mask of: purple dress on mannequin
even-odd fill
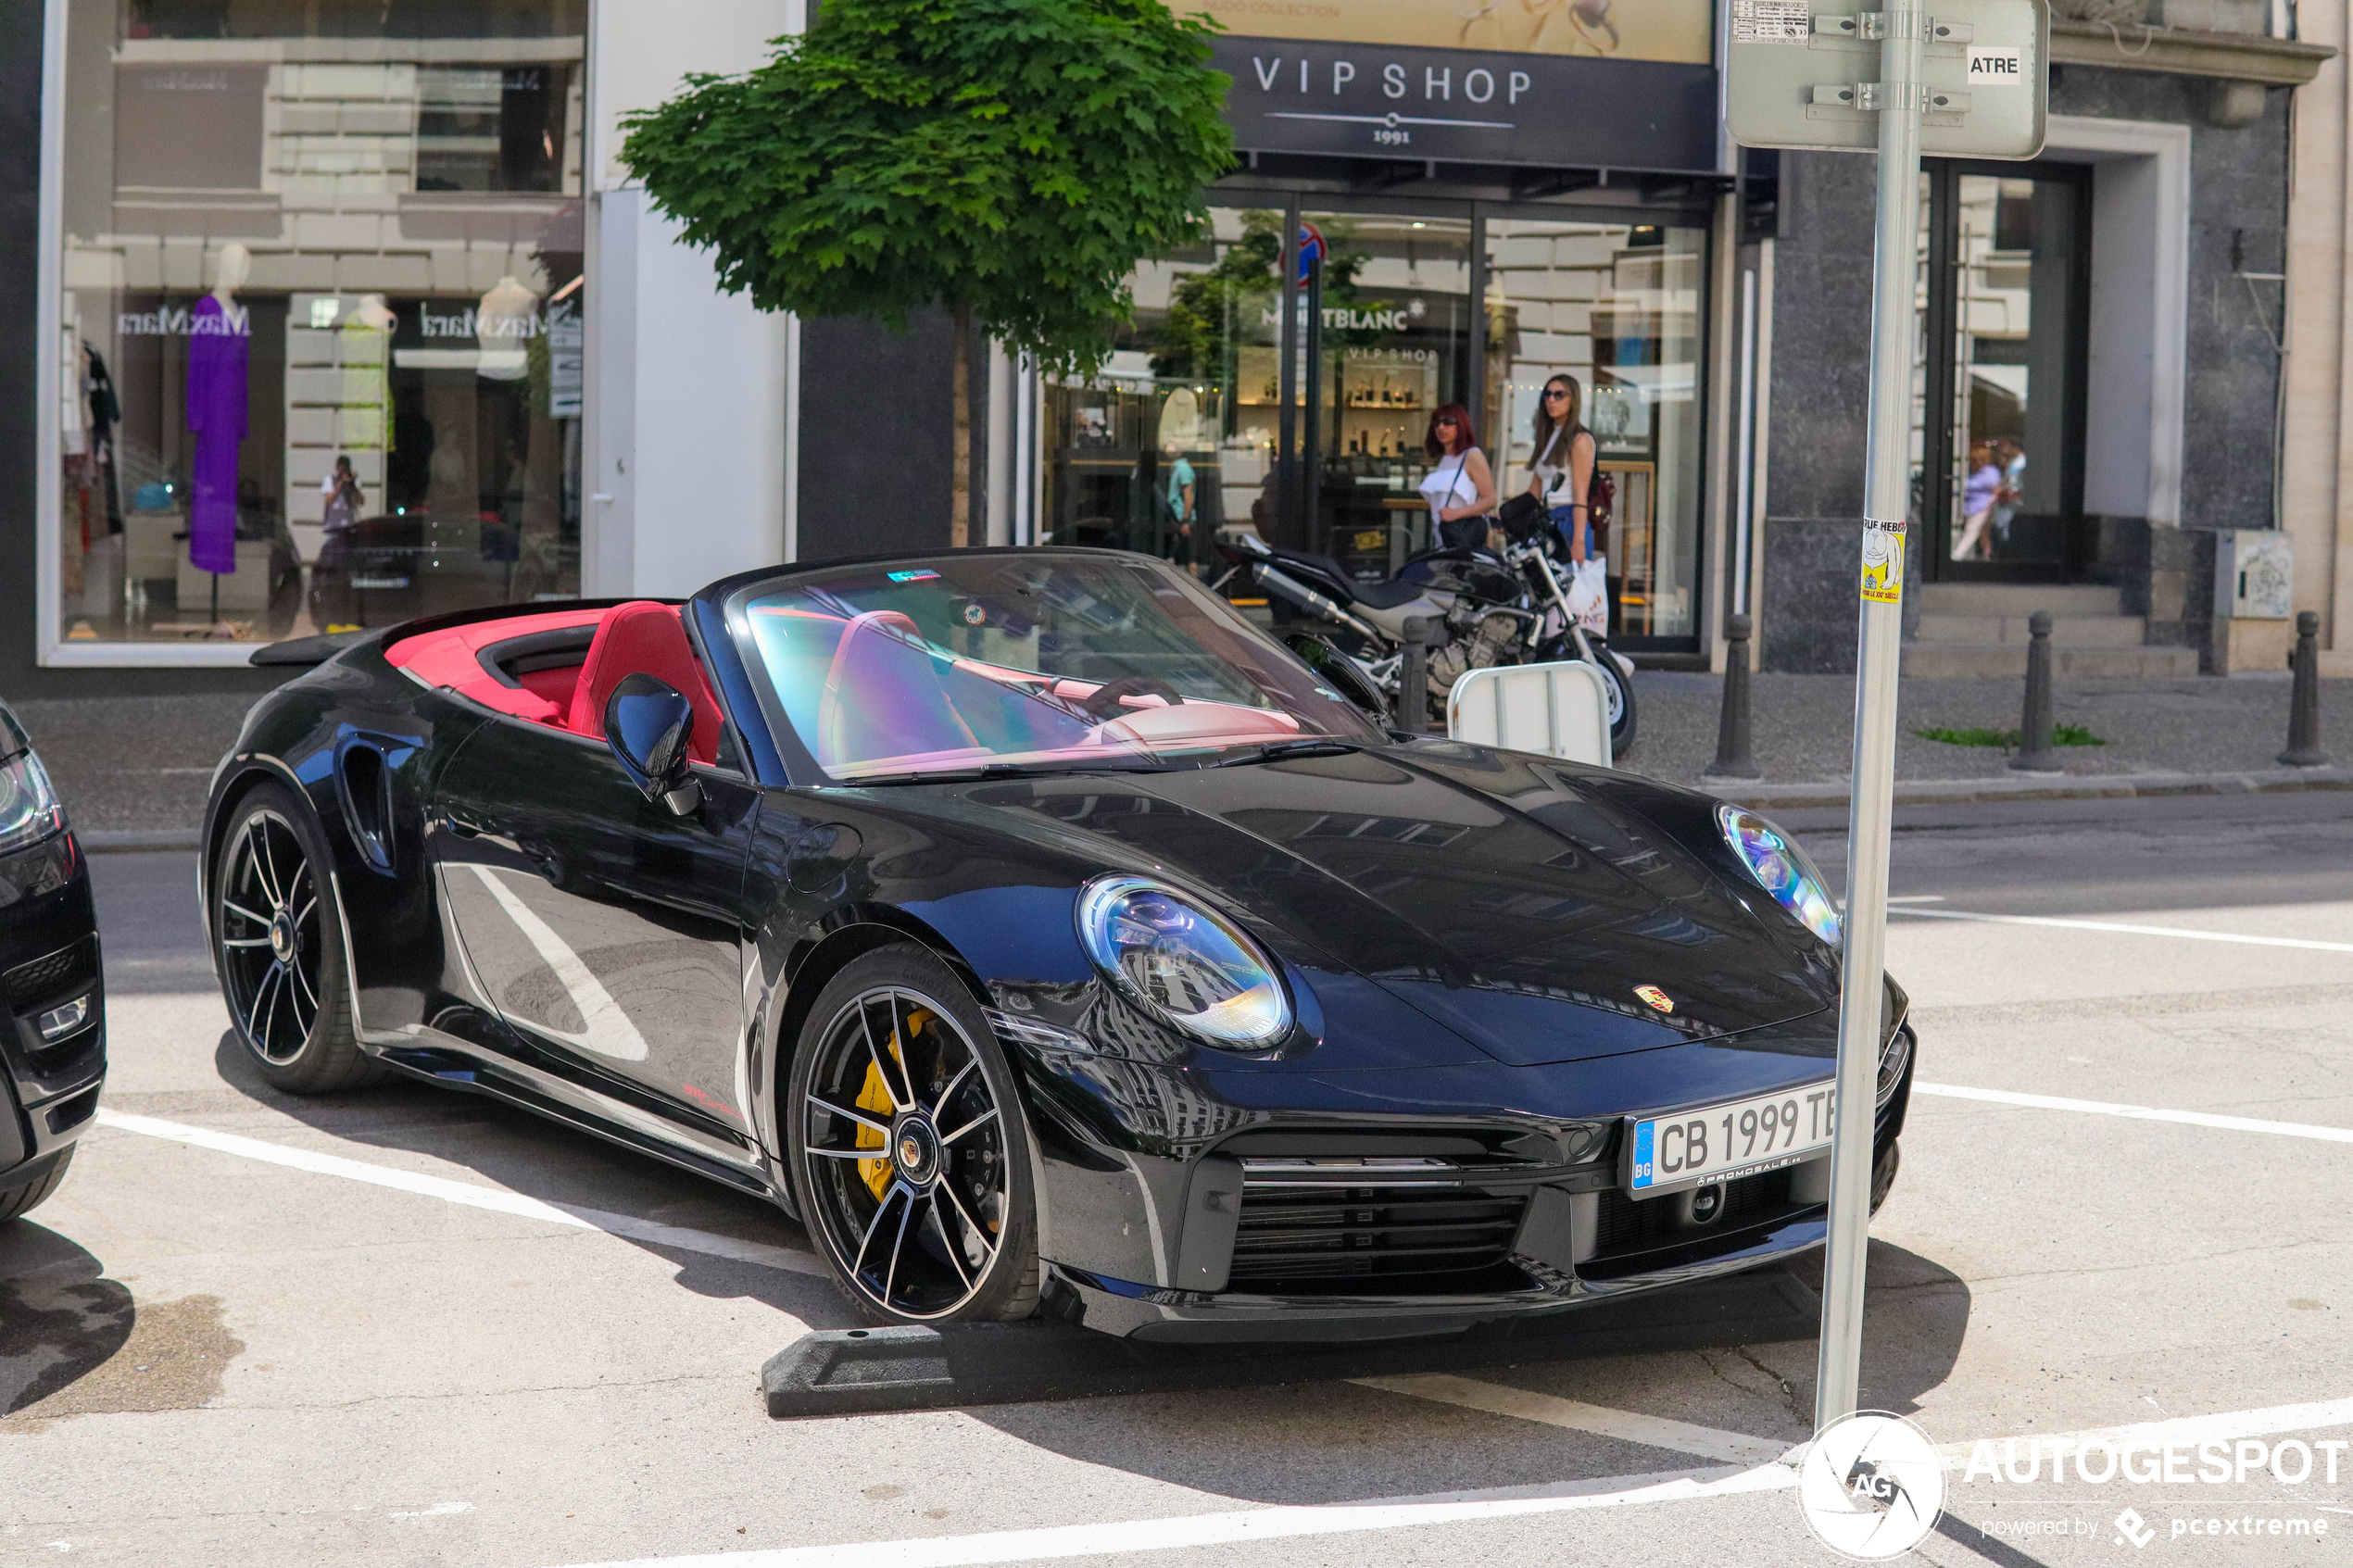
[[[247,429],[247,386],[249,343],[243,311],[233,318],[209,293],[194,308],[188,366],[186,424],[196,436],[190,531],[190,561],[199,570],[216,573],[234,572],[239,449]]]

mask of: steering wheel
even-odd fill
[[[1121,699],[1128,696],[1154,696],[1162,697],[1172,705],[1181,705],[1184,700],[1180,693],[1167,682],[1157,677],[1142,674],[1131,674],[1108,682],[1079,702],[1079,706],[1089,717],[1102,722],[1122,715]]]

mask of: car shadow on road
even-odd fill
[[[25,1419],[18,1413],[46,1406],[109,1361],[131,1338],[138,1313],[129,1288],[106,1275],[102,1261],[66,1236],[27,1219],[0,1223],[0,1430]]]
[[[1275,1504],[1317,1504],[1504,1487],[1554,1486],[1705,1467],[1718,1461],[1341,1382],[974,1409],[968,1414],[1020,1441],[1088,1462],[1237,1499]],[[1736,1324],[1718,1345],[1694,1348],[1688,1326],[1667,1325],[1675,1348],[1579,1358],[1571,1340],[1556,1358],[1470,1372],[1463,1375],[1579,1401],[1795,1444],[1810,1431],[1815,1343],[1809,1339],[1773,1345],[1742,1343]],[[1970,1295],[1961,1278],[1919,1254],[1875,1240],[1869,1262],[1869,1302],[1863,1374],[1866,1404],[1905,1413],[1950,1374],[1968,1326]],[[1791,1271],[1818,1287],[1818,1269]]]
[[[355,1090],[318,1096],[287,1095],[265,1083],[234,1031],[221,1033],[214,1060],[222,1083],[258,1104],[344,1142],[422,1156],[468,1168],[498,1187],[549,1203],[597,1210],[808,1253],[812,1246],[802,1226],[763,1200],[484,1094],[436,1087],[405,1077]],[[673,1265],[679,1286],[709,1298],[755,1300],[816,1329],[862,1324],[827,1279],[616,1234],[614,1237]]]

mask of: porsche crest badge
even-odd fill
[[[1674,1010],[1674,1001],[1663,990],[1654,985],[1645,985],[1635,987],[1634,995],[1655,1010],[1663,1013],[1671,1013]]]

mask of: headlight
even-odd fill
[[[1828,945],[1839,947],[1842,935],[1841,918],[1821,874],[1799,847],[1762,817],[1737,806],[1720,805],[1716,812],[1724,837],[1755,881]]]
[[[0,854],[23,848],[63,830],[66,817],[47,775],[37,757],[29,750],[0,764]]]
[[[1093,961],[1126,994],[1151,1013],[1221,1047],[1257,1047],[1274,1043],[1292,1022],[1291,1006],[1272,963],[1231,923],[1162,884],[1138,877],[1108,877],[1096,880],[1083,890],[1076,913],[1080,937]]]

